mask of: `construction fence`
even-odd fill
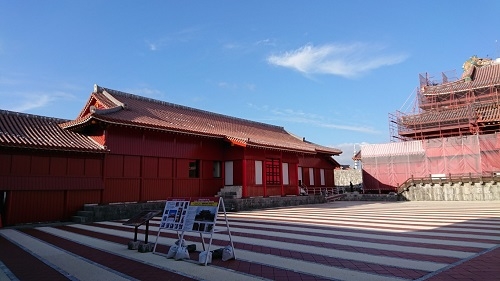
[[[486,175],[490,176],[495,173],[500,173],[500,133],[480,135],[472,135],[412,141],[365,145],[361,146],[361,154],[363,169],[363,184],[366,193],[385,193],[397,190],[398,186],[410,178],[445,177],[455,175]]]

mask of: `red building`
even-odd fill
[[[436,81],[426,74],[420,76],[420,86],[417,92],[415,112],[407,113],[398,112],[390,117],[391,143],[366,145],[362,146],[361,157],[363,168],[363,179],[365,191],[371,193],[383,193],[397,191],[408,179],[423,178],[480,178],[500,174],[500,60],[482,59],[473,56],[463,64],[463,75],[457,79],[451,79],[443,73],[441,81]]]
[[[78,117],[71,121],[4,111],[0,114],[0,193],[2,197],[0,208],[4,225],[39,221],[66,220],[85,204],[104,204],[122,202],[140,202],[160,200],[181,196],[215,196],[224,186],[239,189],[242,197],[299,195],[299,183],[312,187],[334,187],[333,170],[340,165],[331,157],[342,152],[337,149],[317,145],[289,134],[284,128],[218,114],[160,101],[95,86],[94,91]]]

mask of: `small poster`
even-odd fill
[[[185,230],[187,231],[207,233],[213,233],[217,217],[219,206],[219,202],[218,198],[199,198],[201,199],[192,200],[188,209],[188,213],[185,222]]]
[[[223,199],[216,197],[210,197],[194,198],[171,198],[167,199],[158,231],[154,248],[152,252],[155,253],[157,244],[162,230],[166,229],[176,231],[181,241],[184,239],[185,232],[198,232],[202,241],[205,250],[205,243],[203,235],[210,235],[210,241],[206,252],[210,251],[212,240],[212,236],[215,231],[215,226],[217,222],[219,209],[220,208],[225,221],[231,249],[233,249],[233,258],[235,258],[234,253],[234,247],[230,231]],[[203,264],[206,266],[209,261],[208,257]]]
[[[219,198],[174,198],[167,201],[162,215],[162,219],[160,223],[160,228],[172,230],[208,233],[213,233],[217,217],[219,206]]]
[[[189,206],[189,198],[175,198],[167,201],[162,215],[162,219],[160,223],[160,228],[163,228],[173,230],[184,230],[185,217],[187,213],[187,210]]]

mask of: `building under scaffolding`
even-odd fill
[[[389,115],[391,142],[385,144],[363,145],[361,151],[361,157],[363,165],[363,179],[365,191],[375,193],[397,191],[398,187],[409,179],[421,178],[462,177],[474,177],[489,176],[500,171],[500,60],[483,59],[473,56],[463,64],[463,73],[460,78],[450,79],[443,72],[441,81],[434,81],[428,74],[420,75],[420,86],[416,92],[415,106],[413,112],[408,113],[398,112]]]

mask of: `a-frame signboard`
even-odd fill
[[[203,247],[203,250],[209,252],[211,247],[214,232],[220,232],[227,231],[229,237],[230,245],[232,248],[234,258],[234,245],[232,239],[223,198],[221,197],[194,197],[190,198],[169,198],[166,203],[163,211],[161,220],[153,251],[155,254],[159,236],[163,230],[177,231],[179,240],[183,241],[185,232],[199,232]],[[204,235],[208,235],[210,239],[207,248],[205,245]],[[224,221],[224,227],[216,226],[217,222],[221,219]],[[206,258],[204,264],[207,264],[209,258]],[[221,211],[222,218],[219,218],[219,211]]]

